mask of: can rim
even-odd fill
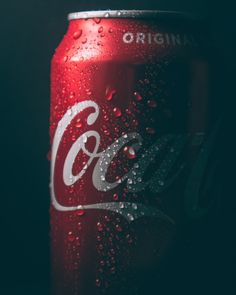
[[[133,19],[140,18],[150,18],[169,17],[174,17],[175,18],[195,20],[199,19],[200,18],[195,15],[187,12],[180,11],[176,11],[154,10],[96,10],[92,11],[82,11],[69,13],[67,17],[69,21],[72,20],[80,19],[97,18],[135,18]]]

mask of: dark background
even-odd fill
[[[164,273],[161,293],[158,285],[152,294],[232,294],[234,287],[233,280],[235,276],[235,203],[236,194],[234,189],[235,181],[234,155],[235,149],[234,139],[235,135],[235,79],[236,25],[234,7],[230,1],[216,2],[211,0],[189,1],[185,0],[135,1],[97,1],[27,0],[15,1],[1,1],[1,74],[0,78],[1,84],[1,167],[0,232],[1,236],[0,249],[0,294],[48,294],[49,278],[49,188],[49,165],[46,156],[49,146],[48,130],[49,122],[49,85],[50,59],[67,28],[67,13],[80,10],[111,9],[156,9],[189,11],[206,17],[220,58],[216,62],[216,68],[219,72],[218,81],[221,91],[216,99],[216,103],[224,114],[222,128],[218,138],[220,167],[218,173],[218,184],[221,188],[221,205],[217,214],[212,215],[208,223],[194,230],[190,240],[190,251],[179,247],[173,255],[172,261]]]

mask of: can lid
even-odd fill
[[[193,15],[193,14],[188,13],[179,11],[172,11],[150,10],[100,10],[98,11],[85,11],[69,13],[68,16],[68,20],[82,19],[95,18],[132,18],[136,19],[137,18],[160,18],[164,17],[165,19],[170,17],[171,18],[190,19],[195,20],[199,19],[198,17]]]

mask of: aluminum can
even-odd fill
[[[69,27],[53,57],[51,67],[51,115],[50,119],[51,157],[51,246],[52,268],[52,295],[134,294],[146,294],[158,281],[158,274],[169,252],[173,248],[176,235],[184,224],[190,220],[202,218],[207,214],[211,203],[207,195],[207,188],[210,156],[214,138],[212,130],[211,109],[211,70],[208,37],[201,22],[183,13],[152,11],[94,11],[73,13],[69,14]]]

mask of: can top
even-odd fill
[[[150,10],[99,10],[97,11],[85,11],[69,13],[68,16],[68,20],[82,19],[95,18],[132,18],[136,19],[137,18],[160,18],[164,17],[165,19],[170,17],[171,18],[190,19],[195,20],[199,19],[199,18],[189,13],[178,11],[172,11]]]

